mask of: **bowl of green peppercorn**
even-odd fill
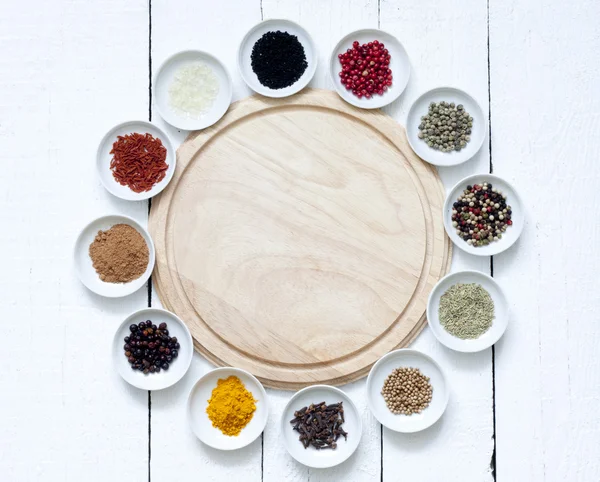
[[[483,111],[475,99],[465,92],[459,89],[451,87],[439,87],[426,92],[416,99],[409,110],[406,125],[407,138],[411,147],[415,153],[425,161],[438,166],[452,166],[460,164],[472,158],[480,149],[485,139],[487,124]]]

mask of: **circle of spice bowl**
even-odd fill
[[[504,293],[498,283],[488,275],[477,271],[461,271],[447,275],[439,281],[429,295],[427,310],[428,323],[436,338],[447,347],[460,352],[477,352],[488,348],[497,342],[504,333],[508,324],[508,304]],[[461,339],[450,334],[440,323],[439,316],[440,299],[449,288],[459,283],[464,284],[479,284],[489,294],[494,304],[494,317],[491,327],[484,333],[476,339]]]
[[[359,444],[362,433],[362,422],[359,411],[348,395],[340,389],[325,385],[315,385],[304,388],[293,395],[282,412],[281,429],[285,447],[293,458],[304,465],[315,468],[327,468],[335,466],[347,460],[355,451]],[[336,449],[322,448],[318,450],[310,444],[306,449],[299,439],[300,433],[294,429],[294,424],[290,422],[296,418],[296,412],[313,404],[318,404],[324,401],[326,405],[336,404],[343,402],[342,406],[344,411],[344,421],[341,426],[347,434],[347,440],[342,436],[338,437]]]
[[[524,226],[524,211],[522,202],[516,190],[509,182],[497,176],[490,174],[476,174],[465,178],[460,181],[452,188],[445,201],[443,211],[443,216],[444,226],[449,237],[456,246],[466,252],[474,255],[485,256],[490,256],[498,254],[511,247],[517,240],[521,234]],[[452,226],[452,214],[453,204],[457,201],[458,197],[468,185],[481,184],[485,182],[491,184],[493,188],[499,189],[506,198],[506,204],[511,207],[512,212],[511,217],[512,225],[508,227],[502,236],[502,238],[483,246],[477,246],[470,245],[457,234],[456,228]]]
[[[255,377],[245,370],[231,367],[224,367],[211,370],[201,377],[194,385],[188,397],[187,414],[190,426],[195,435],[204,443],[213,448],[223,450],[236,450],[248,445],[258,438],[265,428],[267,422],[269,410],[267,397],[264,387]],[[219,428],[213,426],[207,414],[206,409],[213,390],[217,385],[218,379],[226,379],[231,376],[237,376],[256,401],[256,409],[250,421],[237,436],[229,436],[222,433]]]
[[[241,75],[245,82],[253,91],[266,97],[279,98],[290,96],[299,92],[308,85],[315,74],[318,60],[317,51],[313,40],[309,33],[301,26],[289,20],[281,19],[268,19],[257,24],[248,31],[241,42],[238,51],[238,67]],[[262,84],[253,70],[251,63],[251,56],[254,45],[265,33],[277,31],[286,32],[297,37],[298,40],[303,46],[308,66],[300,78],[290,86],[279,89],[272,89]]]
[[[438,87],[424,93],[415,100],[409,109],[406,125],[407,138],[411,147],[416,154],[424,160],[434,165],[441,166],[454,166],[468,161],[480,150],[485,138],[487,127],[486,118],[478,102],[467,93],[459,89],[451,87]],[[438,103],[442,101],[453,102],[457,105],[463,105],[465,110],[473,119],[473,124],[470,141],[459,151],[443,152],[428,146],[426,142],[418,137],[421,117],[428,114],[429,105],[433,102]]]
[[[444,374],[440,366],[433,358],[419,351],[410,349],[399,349],[389,353],[376,362],[369,374],[367,380],[367,396],[369,408],[377,420],[386,427],[394,431],[406,433],[421,431],[433,425],[442,415],[446,408],[449,397],[449,388]],[[411,415],[395,414],[389,410],[381,393],[386,378],[397,368],[402,367],[418,368],[422,374],[429,378],[433,389],[431,403],[420,413],[415,413]]]
[[[184,130],[199,130],[207,128],[220,120],[227,111],[231,103],[233,90],[231,78],[226,68],[217,58],[206,52],[195,50],[189,50],[176,53],[165,60],[159,68],[154,81],[154,98],[159,113],[164,120],[176,128]],[[196,63],[205,64],[212,72],[218,81],[219,89],[211,106],[202,114],[198,116],[187,116],[178,112],[171,106],[169,90],[175,77],[180,69]]]
[[[113,364],[123,379],[134,387],[145,390],[159,390],[167,388],[173,385],[183,378],[190,366],[194,349],[191,335],[188,328],[182,320],[174,314],[165,310],[154,308],[147,308],[135,312],[128,316],[121,324],[115,333],[113,341],[112,352]],[[166,323],[170,337],[176,337],[179,344],[178,356],[169,363],[169,368],[156,373],[149,373],[145,374],[139,370],[133,369],[126,356],[124,347],[125,343],[124,338],[131,335],[130,325],[149,320],[158,327],[162,323]]]
[[[150,122],[135,120],[122,123],[114,127],[102,138],[97,151],[96,166],[101,181],[105,188],[113,195],[125,200],[134,201],[146,200],[160,193],[168,184],[172,178],[175,169],[176,161],[175,150],[167,134],[161,129]],[[147,133],[160,140],[167,151],[166,160],[168,167],[164,178],[147,191],[137,193],[127,186],[119,184],[114,177],[111,168],[111,162],[113,157],[110,153],[118,136],[128,135],[134,133],[145,134]]]
[[[395,101],[404,92],[410,77],[410,61],[407,53],[403,46],[396,37],[382,30],[376,29],[362,29],[350,33],[342,38],[332,50],[329,61],[330,76],[337,93],[347,102],[357,107],[368,109],[374,109],[383,107]],[[355,40],[361,45],[375,40],[384,43],[385,49],[389,50],[390,60],[389,67],[393,73],[392,85],[381,95],[376,94],[369,98],[358,98],[341,83],[339,74],[342,69],[338,55],[342,54],[352,47]]]
[[[108,215],[95,219],[83,228],[76,241],[74,251],[75,268],[78,276],[84,285],[90,290],[99,295],[113,298],[126,296],[136,291],[146,284],[152,272],[155,262],[155,250],[153,242],[147,230],[132,218],[121,215]],[[141,234],[148,247],[149,255],[148,265],[142,276],[127,283],[111,283],[102,281],[92,264],[92,260],[89,254],[89,248],[99,231],[105,231],[117,224],[125,224],[132,227]]]

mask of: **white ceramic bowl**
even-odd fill
[[[228,367],[214,369],[202,376],[193,387],[188,398],[187,413],[190,426],[195,435],[204,443],[216,449],[225,450],[233,450],[242,448],[253,442],[263,432],[267,422],[269,409],[267,397],[264,387],[253,375],[241,369]],[[238,436],[225,436],[218,428],[214,428],[206,412],[207,402],[210,398],[213,390],[216,386],[219,379],[225,379],[230,376],[237,376],[257,401],[256,409],[250,422],[242,430]]]
[[[249,87],[257,93],[267,97],[278,98],[286,97],[295,94],[305,88],[311,80],[315,73],[318,59],[316,48],[314,43],[311,37],[305,29],[299,25],[291,21],[282,19],[269,19],[263,21],[251,28],[241,41],[238,51],[238,66],[241,76]],[[280,89],[271,89],[261,84],[251,65],[251,56],[252,50],[256,42],[266,33],[271,31],[282,31],[296,36],[304,48],[305,53],[308,66],[300,79],[290,86]]]
[[[499,177],[491,174],[477,174],[465,178],[457,183],[452,189],[446,198],[443,210],[443,216],[444,224],[447,234],[456,246],[462,250],[468,253],[481,256],[490,256],[498,254],[504,251],[513,245],[517,240],[521,234],[524,226],[524,211],[522,202],[517,192],[510,183]],[[511,219],[513,223],[506,231],[499,240],[491,243],[486,246],[475,247],[468,244],[457,234],[456,229],[452,225],[452,206],[467,185],[480,184],[484,182],[492,183],[492,187],[499,188],[501,192],[507,196],[506,202],[512,209],[512,214]]]
[[[409,143],[414,152],[425,161],[438,166],[452,166],[460,164],[472,158],[480,149],[483,144],[488,127],[487,120],[480,106],[475,99],[465,92],[459,89],[451,87],[439,87],[426,92],[414,101],[409,110],[406,123],[406,130]],[[424,140],[418,138],[418,127],[421,122],[421,117],[427,114],[430,102],[439,102],[441,101],[453,102],[457,104],[462,104],[473,119],[473,124],[471,136],[471,140],[461,151],[443,152],[435,150],[427,145]]]
[[[185,323],[173,313],[165,310],[153,308],[147,308],[135,312],[126,318],[116,331],[113,342],[112,356],[114,365],[123,379],[135,387],[145,390],[160,390],[171,386],[178,382],[187,372],[190,366],[194,349],[191,335]],[[132,369],[124,353],[125,337],[131,333],[129,328],[131,324],[136,324],[150,319],[154,325],[159,325],[163,322],[167,323],[167,328],[171,337],[176,337],[180,347],[177,358],[171,362],[168,370],[162,370],[158,373],[145,373]]]
[[[366,109],[380,108],[393,102],[400,96],[407,86],[411,70],[409,57],[401,43],[393,35],[378,29],[362,29],[350,33],[342,38],[332,51],[329,62],[330,77],[337,92],[343,99],[354,106]],[[351,48],[355,40],[362,44],[377,40],[384,43],[384,47],[390,52],[390,67],[393,77],[392,85],[381,96],[376,94],[370,99],[357,97],[340,82],[339,72],[341,71],[341,65],[338,56]]]
[[[165,60],[160,67],[155,77],[154,84],[154,97],[158,112],[165,121],[177,128],[185,130],[198,130],[206,128],[216,123],[227,111],[231,103],[232,95],[232,81],[226,68],[217,58],[203,51],[187,50],[175,54]],[[183,115],[172,108],[169,99],[169,89],[178,70],[182,67],[197,62],[205,63],[213,71],[219,82],[219,91],[210,109],[198,118],[190,118]]]
[[[304,465],[315,468],[329,468],[344,462],[352,455],[358,446],[362,433],[362,421],[358,410],[350,398],[340,389],[325,385],[315,385],[304,388],[293,395],[283,411],[281,421],[281,430],[284,445],[292,457]],[[294,431],[290,422],[294,418],[294,412],[313,403],[318,403],[324,401],[328,404],[343,402],[345,421],[342,427],[348,434],[347,441],[342,437],[338,440],[336,449],[317,450],[311,446],[305,449],[300,441],[298,432]]]
[[[437,339],[447,347],[460,352],[476,352],[488,348],[497,342],[505,331],[508,324],[508,304],[501,288],[494,279],[478,271],[462,271],[447,275],[438,282],[430,294],[427,307],[427,317],[429,325]],[[494,303],[494,313],[495,317],[492,324],[488,331],[476,339],[463,340],[448,333],[440,323],[438,314],[441,296],[452,286],[459,283],[464,284],[474,283],[481,285],[490,295]]]
[[[144,121],[135,120],[122,123],[112,128],[103,138],[98,146],[96,163],[101,182],[110,193],[122,199],[133,201],[138,201],[148,199],[158,194],[167,186],[171,179],[175,170],[176,160],[175,150],[168,136],[163,130],[151,123]],[[166,162],[168,166],[165,177],[148,191],[139,193],[132,191],[129,187],[121,185],[114,179],[113,174],[110,168],[112,157],[110,153],[112,149],[113,143],[117,140],[117,136],[131,134],[136,132],[142,134],[149,133],[154,137],[160,139],[163,145],[167,150]]]
[[[408,349],[401,349],[391,352],[384,356],[372,367],[367,380],[367,390],[368,404],[373,414],[380,423],[389,429],[399,432],[410,433],[423,430],[434,424],[442,415],[446,408],[449,397],[449,388],[444,374],[437,362],[427,355],[416,350]],[[418,368],[425,376],[429,377],[433,389],[432,400],[429,406],[419,414],[406,415],[394,414],[388,409],[381,393],[384,382],[395,368],[408,367]]]
[[[155,251],[153,242],[147,230],[130,217],[119,215],[107,215],[94,220],[83,229],[76,240],[74,251],[75,268],[78,276],[84,285],[93,292],[106,297],[122,297],[133,293],[146,284],[152,272],[155,262]],[[126,283],[108,283],[101,280],[93,266],[89,253],[89,247],[100,230],[105,231],[117,224],[126,224],[131,226],[142,235],[149,249],[149,261],[146,270],[141,277]]]

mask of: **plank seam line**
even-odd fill
[[[380,424],[380,482],[383,482],[383,437],[384,439],[383,430],[383,426],[384,425]]]
[[[260,472],[260,478],[261,482],[264,482],[264,440],[265,432],[264,429],[261,435],[261,451]],[[262,22],[264,19],[263,0],[260,0],[259,4],[260,6],[260,16]]]
[[[150,123],[152,120],[152,39],[152,4],[151,0],[148,0],[148,119]],[[148,463],[147,467],[148,473],[148,482],[151,482],[151,417],[152,393],[149,389],[148,394]],[[147,305],[150,309],[152,306],[152,274],[148,280],[147,289]],[[151,198],[148,201],[148,218],[151,210]]]
[[[380,482],[383,482],[384,478],[384,431],[383,425],[381,423],[380,428]],[[377,0],[377,27],[381,29],[381,0]]]
[[[493,174],[492,134],[492,121],[491,92],[491,76],[490,41],[490,5],[489,0],[486,1],[487,26],[487,42],[488,96],[488,138],[489,160],[489,172]],[[493,480],[497,481],[497,463],[496,459],[497,455],[496,430],[496,391],[495,368],[495,347],[493,344],[491,353],[492,357],[492,407],[493,429],[492,439],[493,443],[493,448],[490,463],[490,467]],[[494,277],[494,257],[490,256],[490,276]]]

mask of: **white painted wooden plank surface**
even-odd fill
[[[186,417],[187,397],[194,383],[205,373],[215,367],[195,353],[190,370],[183,380],[171,389],[152,393],[151,430],[151,475],[153,481],[177,480],[182,482],[191,481],[216,481],[239,480],[254,482],[261,481],[262,438],[245,448],[234,452],[224,452],[210,448],[201,443],[188,427]],[[238,44],[247,30],[261,19],[260,1],[239,0],[216,3],[205,0],[152,0],[152,59],[154,75],[167,57],[181,50],[196,49],[209,52],[221,60],[231,75],[234,86],[234,101],[252,94],[237,72],[236,56]],[[185,139],[188,131],[180,131],[166,124],[154,109],[153,120],[167,131],[177,146]],[[160,306],[159,296],[153,295],[152,306]]]
[[[103,190],[95,174],[93,161],[98,140],[111,125],[128,118],[148,118],[148,3],[144,0],[94,2],[58,0],[57,2],[0,3],[0,136],[4,174],[0,176],[2,202],[0,244],[6,254],[0,276],[0,309],[10,341],[1,353],[0,454],[1,480],[146,480],[148,473],[148,393],[128,388],[110,369],[110,344],[114,328],[129,312],[147,305],[145,290],[123,300],[106,300],[88,293],[73,276],[71,251],[75,236],[86,221],[108,212],[121,212],[145,222],[147,204],[118,202]],[[600,339],[593,315],[600,301],[599,258],[590,253],[599,240],[596,187],[600,172],[593,150],[600,100],[597,54],[600,48],[599,5],[589,0],[574,4],[490,0],[492,139],[494,171],[515,182],[529,207],[529,222],[521,241],[509,252],[494,258],[494,275],[509,293],[513,314],[508,332],[496,349],[496,481],[600,481],[600,460],[596,454],[600,441],[600,363],[595,353]],[[365,432],[357,455],[335,470],[311,471],[295,463],[278,443],[278,419],[289,393],[269,390],[272,413],[264,439],[237,453],[221,453],[204,447],[188,430],[185,419],[186,396],[195,380],[212,366],[196,355],[189,374],[173,389],[152,394],[152,480],[372,481],[384,480],[447,481],[490,481],[493,445],[491,352],[459,356],[441,347],[427,329],[413,345],[435,356],[445,368],[452,385],[451,405],[440,423],[419,435],[404,436],[383,431],[367,411],[363,380],[344,387],[362,409]],[[367,0],[231,0],[217,4],[202,0],[152,0],[153,69],[173,51],[190,48],[206,49],[222,59],[234,77],[234,100],[250,94],[235,70],[235,54],[239,38],[262,17],[287,17],[302,23],[316,38],[321,64],[312,85],[331,88],[325,66],[330,50],[340,36],[355,28],[380,25],[403,41],[413,65],[408,91],[387,111],[403,123],[409,103],[427,88],[450,83],[466,89],[487,108],[487,11],[482,2]],[[476,158],[462,167],[441,170],[446,188],[465,175],[489,170],[488,143]],[[489,273],[489,262],[456,252],[452,269],[475,268]],[[168,128],[177,144],[185,135]],[[573,243],[580,238],[587,243],[579,249]]]
[[[148,110],[147,49],[148,23],[146,4],[144,0],[99,2],[61,0],[50,2],[0,2],[0,156],[3,169],[0,176],[1,218],[0,245],[4,255],[0,275],[0,307],[4,337],[0,375],[0,468],[2,481],[70,481],[143,480],[147,471],[147,392],[130,389],[111,368],[111,343],[115,328],[131,311],[147,306],[145,289],[123,300],[107,300],[89,293],[75,277],[72,262],[72,248],[79,230],[93,218],[111,212],[125,213],[145,223],[147,204],[119,202],[103,189],[94,170],[97,142],[113,124],[131,118],[146,119]]]
[[[597,150],[600,104],[600,29],[597,20],[600,16],[600,4],[594,1],[568,2],[521,2],[510,0],[490,3],[491,87],[494,171],[515,183],[528,207],[528,221],[521,239],[511,251],[496,257],[494,266],[495,276],[507,289],[513,312],[510,328],[496,350],[496,400],[498,480],[590,481],[600,481],[600,372],[598,310],[600,303],[600,259],[596,251],[599,244],[600,167]]]
[[[412,346],[434,357],[443,366],[451,387],[451,393],[447,411],[439,422],[429,429],[417,434],[400,434],[384,429],[383,459],[384,467],[384,479],[403,473],[411,474],[411,480],[422,482],[436,481],[481,482],[493,480],[490,466],[493,450],[493,406],[491,349],[478,354],[460,354],[446,348],[438,342],[427,327]],[[387,110],[404,125],[409,105],[422,93],[432,88],[443,85],[456,86],[470,93],[481,104],[483,111],[487,114],[487,15],[485,2],[468,2],[468,6],[459,0],[443,2],[424,0],[420,2],[381,0],[380,27],[396,36],[405,46],[412,63],[411,81],[402,97]],[[462,178],[473,173],[489,171],[489,152],[487,138],[484,146],[475,158],[460,166],[439,169],[447,191]],[[474,269],[489,273],[490,268],[489,259],[470,256],[455,248],[453,258],[452,270]]]

